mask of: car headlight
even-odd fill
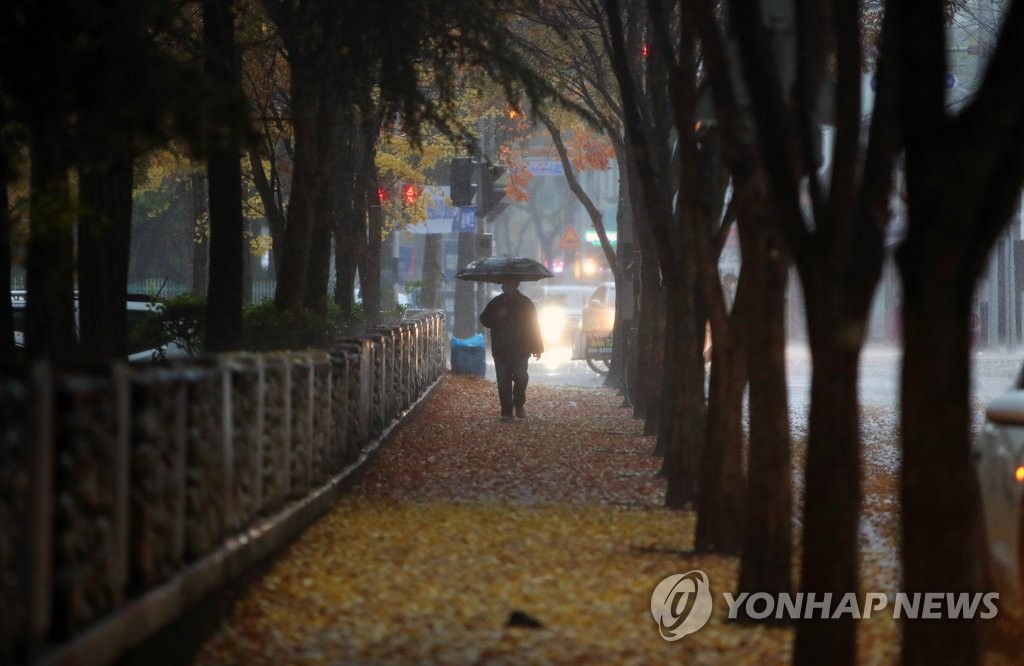
[[[551,340],[559,338],[562,334],[567,324],[567,318],[564,308],[555,306],[547,306],[542,308],[539,317],[539,323],[544,340]]]

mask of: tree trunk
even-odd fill
[[[833,600],[841,599],[844,594],[858,591],[857,545],[860,496],[859,425],[858,416],[858,370],[861,339],[850,330],[863,330],[863,322],[849,322],[838,307],[839,297],[831,291],[841,288],[825,280],[805,280],[808,328],[813,364],[806,467],[803,525],[801,592],[815,594],[818,600],[830,592]],[[794,662],[798,664],[856,664],[856,620],[847,615],[834,619],[804,619],[798,624],[794,650]]]
[[[242,210],[241,165],[241,146],[231,100],[241,97],[239,64],[234,41],[234,17],[231,0],[203,0],[204,40],[206,47],[206,68],[211,77],[223,86],[223,96],[212,103],[206,135],[208,174],[210,232],[210,262],[206,317],[206,350],[223,351],[237,348],[241,338],[243,253],[244,226]]]
[[[274,186],[268,178],[263,168],[262,158],[257,147],[254,145],[249,147],[248,154],[253,183],[261,202],[270,232],[272,247],[278,247],[283,241],[286,225],[285,216],[279,205]]]
[[[642,256],[639,316],[637,373],[638,377],[634,407],[634,417],[645,419],[644,435],[655,435],[658,431],[661,412],[662,392],[662,376],[666,363],[664,340],[666,333],[666,298],[664,288],[660,281],[660,273],[653,255],[644,252]]]
[[[357,270],[361,264],[363,255],[367,250],[366,209],[361,207],[363,198],[354,196],[352,203],[343,205],[344,213],[335,228],[335,255],[336,275],[335,300],[344,316],[350,315],[352,311],[354,289]]]
[[[441,294],[441,283],[443,263],[443,236],[439,234],[425,234],[424,253],[420,295],[418,299],[419,307],[426,309],[443,309]]]
[[[336,280],[334,294],[334,300],[344,318],[351,315],[354,302],[354,289],[358,263],[358,256],[354,254],[348,235],[341,235],[336,231],[334,236],[335,252],[335,266]]]
[[[369,210],[366,237],[366,245],[360,266],[360,275],[363,304],[368,323],[372,326],[379,325],[381,314],[381,256],[383,225],[383,216],[380,207],[374,207]],[[371,167],[371,176],[366,184],[366,197],[375,196],[378,191],[378,183],[375,167]]]
[[[82,210],[78,235],[80,352],[85,359],[102,360],[126,356],[127,352],[127,328],[125,302],[127,292],[132,210],[134,147],[132,138],[116,131],[112,133],[102,128],[104,118],[83,118],[82,153],[79,169],[80,206]]]
[[[659,431],[660,446],[664,452],[663,471],[667,479],[666,506],[675,509],[686,508],[696,500],[699,467],[704,440],[705,410],[702,357],[698,345],[698,327],[694,319],[695,291],[693,268],[680,270],[681,276],[671,284],[672,298],[668,299],[668,326],[666,332],[666,377]]]
[[[8,153],[6,142],[0,137],[0,294],[8,294],[12,288],[11,272],[12,268],[12,222],[10,214],[8,184],[11,175],[10,164],[11,157]],[[9,298],[0,298],[0,358],[9,359],[13,357],[15,349],[13,339],[14,329],[12,304]]]
[[[191,288],[191,293],[197,296],[205,297],[208,287],[209,265],[209,243],[207,205],[207,195],[205,174],[194,171],[190,180],[190,186],[192,197],[193,227],[193,250]],[[206,223],[202,223],[205,215]]]
[[[73,306],[74,274],[72,217],[68,180],[68,168],[63,125],[57,113],[39,112],[29,128],[31,208],[30,236],[26,271],[27,303],[25,341],[27,356],[31,359],[65,360],[71,357],[75,346],[75,330]]]
[[[312,233],[315,242],[311,246],[305,284],[305,308],[317,314],[324,314],[326,310],[330,272],[331,246],[331,227],[329,217],[328,195],[323,191],[318,198],[323,199],[316,204],[317,211]]]
[[[336,212],[352,197],[353,165],[357,160],[357,133],[345,126],[344,108],[336,103],[337,97],[336,93],[325,92],[321,102],[322,106],[333,111],[324,111],[324,117],[319,124],[318,136],[322,145],[318,147],[319,172],[323,185],[310,195],[312,210],[311,244],[309,251],[305,284],[304,307],[314,313],[325,314],[326,310],[331,254],[331,236]]]
[[[622,269],[616,283],[616,317],[613,332],[613,352],[609,374],[603,386],[621,389],[620,393],[626,398],[623,407],[635,405],[636,367],[637,362],[635,333],[638,324],[636,308],[636,287],[640,263],[635,237],[635,212],[630,197],[630,180],[626,173],[629,168],[624,149],[618,142],[613,142],[616,147],[617,161],[619,172],[617,223],[618,237],[616,248],[617,260]]]
[[[627,295],[625,286],[633,281],[621,278],[616,281],[615,314],[612,330],[612,356],[609,360],[609,371],[602,385],[607,388],[625,389],[626,360],[628,333],[634,322],[629,311],[632,301],[632,293]]]
[[[292,181],[284,237],[277,255],[278,274],[275,301],[278,308],[294,312],[301,311],[305,303],[307,273],[313,237],[315,208],[313,199],[322,186],[321,160],[322,138],[318,132],[318,119],[321,112],[322,87],[316,77],[316,68],[310,63],[294,54],[290,60],[292,91],[294,150]]]
[[[697,519],[695,549],[701,552],[716,552],[728,555],[738,555],[741,551],[743,532],[744,483],[742,465],[742,432],[741,415],[746,373],[744,352],[732,333],[718,333],[712,352],[712,366],[705,437],[700,459],[700,473],[697,498]]]
[[[789,263],[781,241],[773,227],[764,225],[761,219],[746,221],[741,218],[738,222],[741,234],[742,270],[748,280],[745,285],[749,299],[741,325],[746,346],[749,383],[749,441],[746,524],[740,566],[738,592],[790,593],[792,586],[792,519],[791,472],[785,349],[785,294]]]
[[[977,593],[980,585],[975,549],[981,537],[979,491],[970,458],[969,363],[970,342],[968,320],[974,278],[948,262],[948,250],[938,257],[902,255],[900,265],[904,288],[903,313],[904,348],[901,393],[903,455],[901,480],[903,591],[910,593]],[[907,620],[902,623],[903,664],[947,663],[974,664],[980,658],[977,620],[944,618]]]

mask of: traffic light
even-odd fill
[[[451,164],[450,196],[454,206],[461,207],[472,205],[476,191],[476,187],[473,183],[473,173],[476,165],[473,159],[469,157],[454,157]]]
[[[418,194],[418,190],[414,184],[404,184],[402,190],[402,197],[403,203],[407,206],[412,206],[416,204]]]
[[[486,216],[495,216],[499,214],[509,205],[502,202],[505,196],[505,186],[496,182],[507,170],[505,166],[487,164],[480,164],[480,178],[481,192],[480,201],[477,213],[478,218]]]

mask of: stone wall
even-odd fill
[[[0,376],[0,663],[107,663],[289,537],[325,509],[330,490],[362,463],[380,440],[445,371],[444,315],[425,311],[322,350],[227,354],[193,359],[169,366],[139,366],[117,363],[108,366],[57,368],[44,364]]]

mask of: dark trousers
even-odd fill
[[[523,406],[525,402],[525,393],[529,378],[527,370],[529,356],[519,359],[504,359],[494,358],[496,379],[502,416],[511,416],[514,408],[518,408]]]

